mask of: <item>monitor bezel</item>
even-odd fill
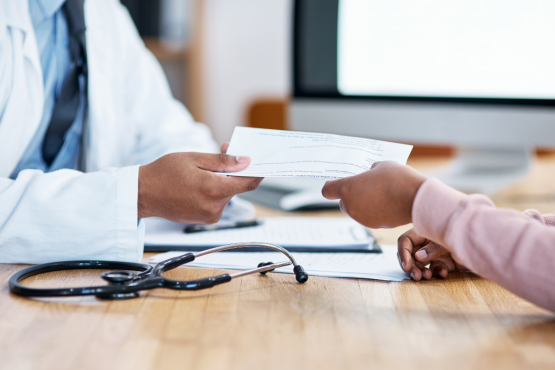
[[[384,102],[437,103],[442,103],[462,105],[470,104],[475,105],[502,106],[522,106],[555,107],[555,99],[519,98],[497,98],[475,97],[446,97],[418,96],[401,96],[379,95],[343,95],[338,90],[331,92],[313,91],[305,89],[300,82],[301,65],[300,58],[300,36],[299,32],[302,19],[301,10],[303,1],[310,1],[308,0],[294,0],[293,12],[292,53],[292,74],[293,98],[317,98],[339,100]]]

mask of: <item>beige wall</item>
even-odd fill
[[[212,128],[216,140],[221,143],[228,140],[235,126],[245,124],[246,108],[252,100],[260,97],[281,98],[286,97],[290,90],[290,45],[292,0],[202,0],[204,4],[203,54],[204,94],[203,100],[206,123]]]

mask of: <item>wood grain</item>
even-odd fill
[[[495,284],[469,273],[454,273],[446,280],[394,283],[356,279],[312,278],[304,285],[297,284],[292,275],[249,276],[209,290],[190,292],[163,290],[150,291],[137,299],[122,301],[102,301],[91,297],[32,300],[10,295],[7,286],[8,277],[25,266],[0,264],[0,369],[334,369],[551,369],[555,368],[555,315],[522,300]],[[553,211],[555,203],[549,196],[555,189],[555,158],[545,157],[533,166],[531,177],[493,197],[497,204],[522,209],[534,206]],[[34,286],[72,286],[97,284],[98,271],[71,271],[28,279],[25,283]],[[172,279],[193,279],[223,273],[217,270],[180,267],[167,273]],[[382,243],[392,244],[407,227],[373,231]],[[435,161],[411,162],[416,168],[431,168],[445,162]],[[303,215],[338,216],[340,212],[303,213]],[[259,215],[278,215],[278,212],[258,207]]]

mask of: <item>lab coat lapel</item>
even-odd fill
[[[0,88],[11,89],[5,108],[1,116],[0,127],[0,177],[6,177],[10,176],[28,146],[38,127],[43,110],[44,98],[43,78],[37,45],[28,9],[28,0],[0,0],[0,25],[5,33],[1,41],[5,43],[4,49],[12,55],[2,56],[11,62],[12,76],[12,86],[0,86]]]
[[[84,169],[88,171],[97,171],[121,165],[116,159],[126,146],[125,138],[118,135],[118,126],[125,124],[119,120],[121,116],[119,110],[124,102],[117,100],[113,88],[114,83],[112,79],[114,65],[119,63],[117,59],[121,57],[119,53],[114,53],[111,39],[111,35],[116,35],[120,32],[115,23],[110,20],[113,15],[109,17],[102,12],[107,8],[89,1],[84,1],[87,45],[88,69],[89,76],[88,83],[88,115],[87,134],[84,138],[86,158],[86,165]]]

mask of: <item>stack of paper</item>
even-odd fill
[[[408,278],[405,272],[400,268],[397,257],[397,246],[382,246],[383,253],[379,254],[341,253],[293,253],[293,256],[309,275],[316,276],[372,279],[390,281],[401,281]],[[238,252],[217,252],[200,258],[186,265],[196,267],[222,269],[231,269],[246,270],[256,268],[260,262],[276,262],[286,261],[287,257],[281,253],[267,252],[258,253]],[[164,260],[183,254],[183,252],[168,252],[154,256],[150,259],[150,263],[158,263]],[[274,271],[281,273],[293,273],[292,267],[288,266]]]

